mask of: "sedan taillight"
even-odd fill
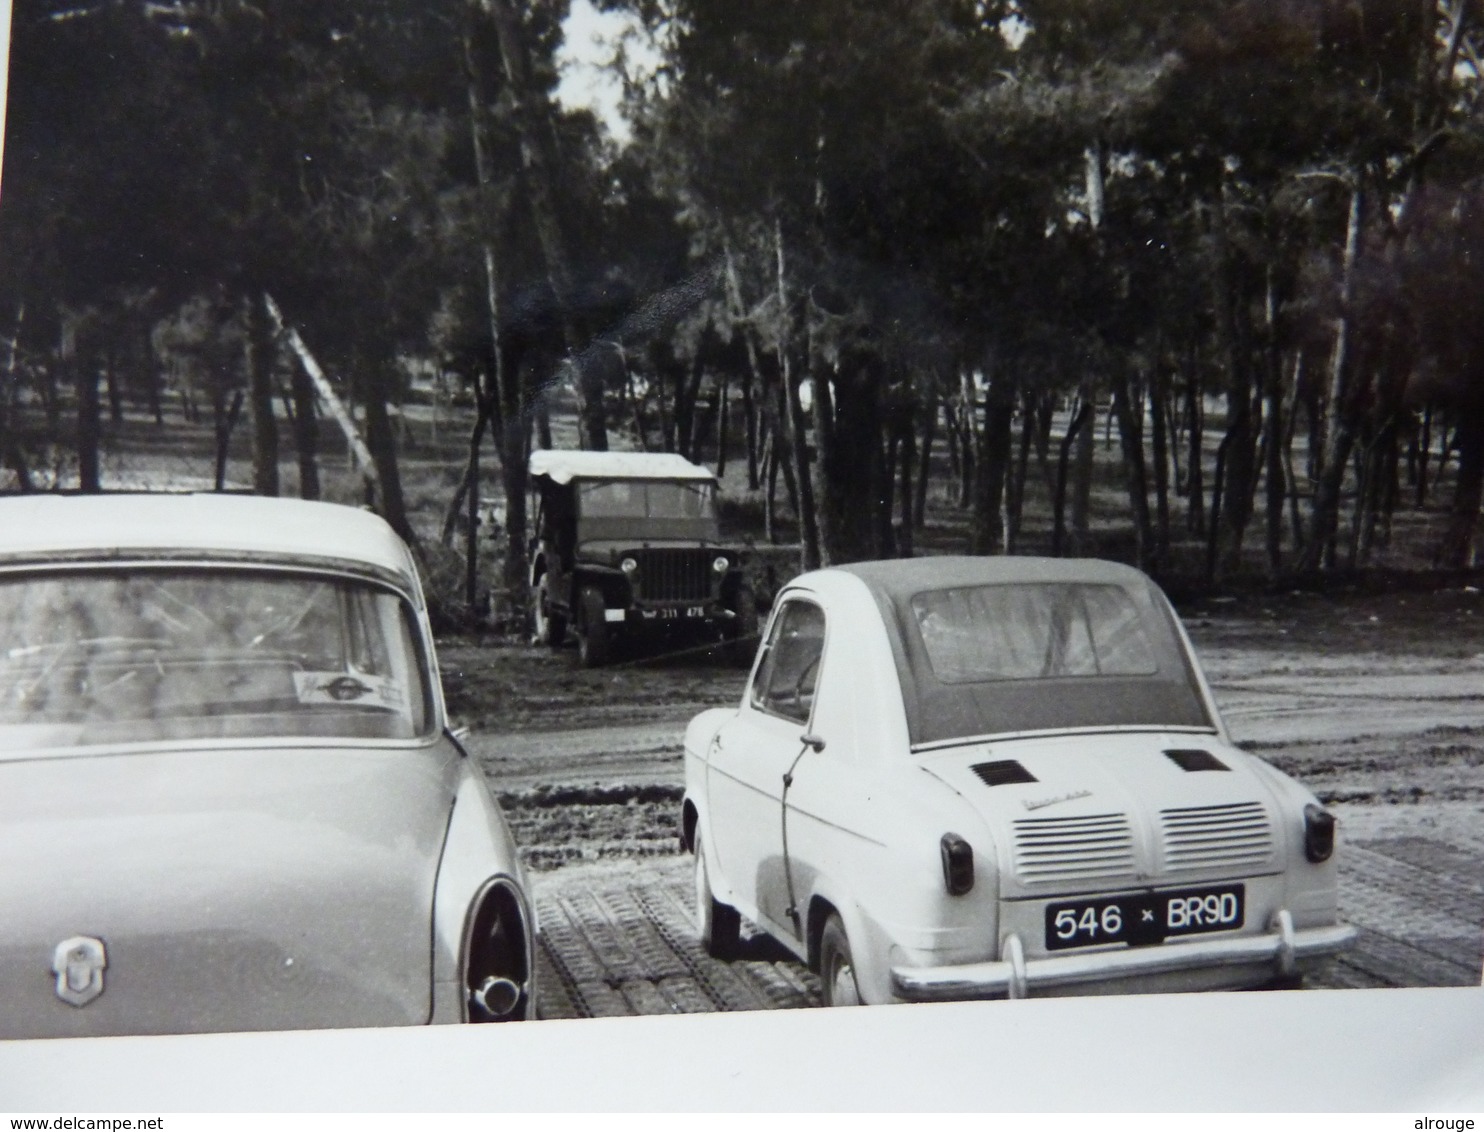
[[[972,848],[967,841],[957,834],[949,833],[943,836],[940,842],[940,848],[945,884],[948,894],[957,896],[968,893],[974,885],[974,868]]]
[[[1311,862],[1320,863],[1329,859],[1333,852],[1335,840],[1336,820],[1333,815],[1316,804],[1311,803],[1305,806],[1305,832],[1304,845],[1306,858]]]

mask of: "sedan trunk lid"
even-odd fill
[[[451,751],[442,746],[351,750],[328,748],[204,749],[0,761],[0,1003],[0,1038],[337,1027],[427,1022],[431,1006],[431,916],[434,884],[453,794]],[[101,992],[93,996],[87,981],[101,972]]]

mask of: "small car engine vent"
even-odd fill
[[[1038,782],[1034,776],[1016,760],[999,760],[974,765],[971,769],[987,786],[994,786]]]
[[[712,599],[716,576],[711,566],[717,554],[712,548],[635,548],[624,552],[637,561],[637,594],[644,601],[681,601],[704,602]]]
[[[1135,870],[1134,844],[1129,819],[1123,814],[1098,815],[1017,820],[1014,824],[1014,857],[1016,873],[1027,884],[1092,880],[1132,875]]]
[[[1217,868],[1240,868],[1261,865],[1269,861],[1273,851],[1272,833],[1266,812],[1259,802],[1163,810],[1160,815],[1165,867],[1170,872]]]
[[[1182,769],[1188,772],[1207,771],[1229,771],[1228,767],[1215,756],[1203,749],[1170,749],[1162,752]]]

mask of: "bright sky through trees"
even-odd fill
[[[600,12],[587,0],[573,0],[568,17],[564,24],[565,43],[556,56],[563,76],[557,90],[557,99],[568,109],[590,108],[617,143],[624,146],[630,139],[632,133],[620,110],[623,94],[622,80],[612,67],[618,52],[623,51],[623,67],[634,77],[646,77],[658,67],[662,57],[636,19],[624,12]]]

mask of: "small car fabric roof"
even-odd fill
[[[708,470],[674,453],[601,452],[578,450],[538,450],[531,453],[529,460],[529,474],[533,477],[546,477],[558,484],[566,485],[574,479],[683,480],[714,482],[715,476]]]
[[[1153,581],[1135,568],[1101,560],[1016,557],[949,557],[944,556],[862,563],[837,567],[865,582],[883,617],[899,675],[912,746],[999,734],[1092,727],[1136,726],[1213,728],[1167,603]],[[939,679],[933,668],[911,604],[915,596],[932,591],[1010,584],[1079,584],[1119,586],[1134,601],[1158,659],[1159,672],[1153,676],[995,680],[947,683]]]

